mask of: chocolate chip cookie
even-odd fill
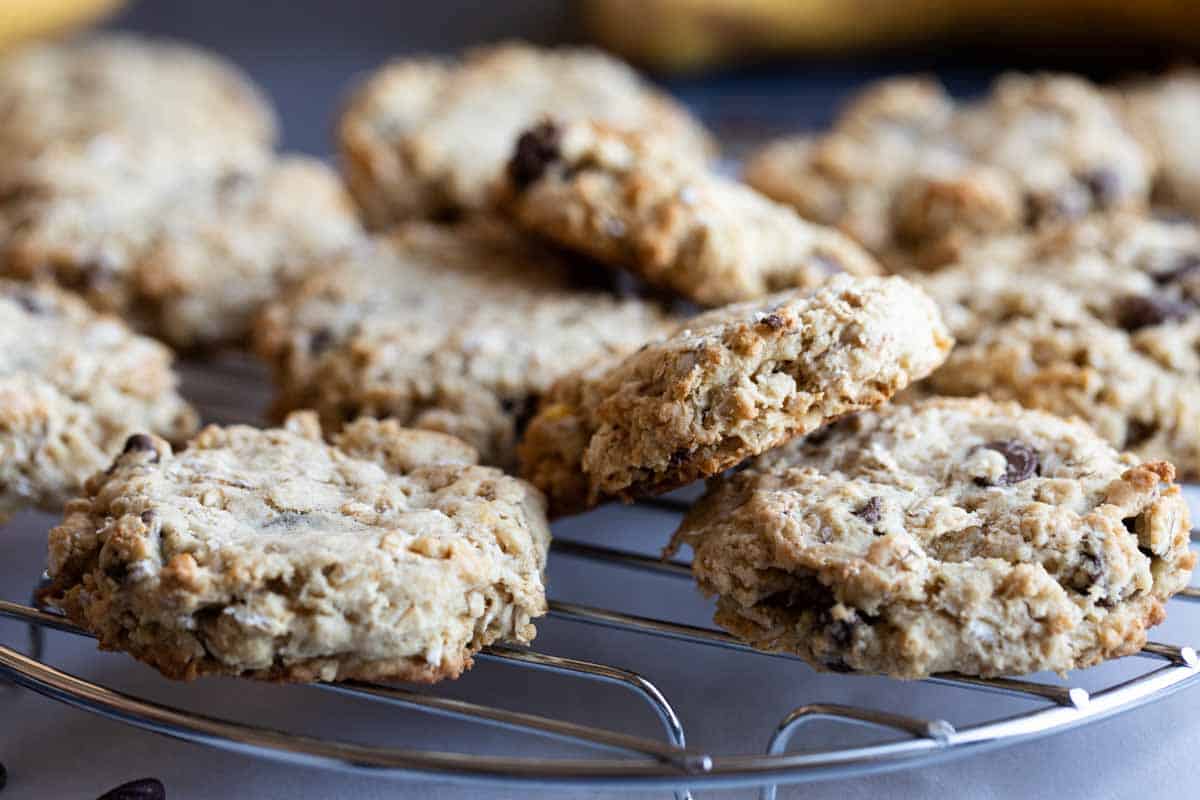
[[[718,309],[682,323],[679,329],[627,356],[604,359],[559,381],[545,396],[520,445],[521,473],[548,495],[552,515],[577,512],[611,498],[627,500],[665,491],[719,472],[853,411],[880,404],[914,380],[924,377],[944,360],[952,342],[931,300],[902,278],[854,278],[840,275],[816,290],[781,293],[758,301]]]
[[[396,418],[406,425],[453,433],[478,448],[485,463],[510,466],[515,460],[515,440],[541,394],[554,380],[596,356],[629,352],[670,327],[668,315],[655,303],[635,298],[618,299],[601,290],[581,288],[575,278],[593,275],[523,237],[498,221],[481,217],[450,226],[412,222],[375,241],[369,249],[327,265],[267,309],[257,328],[257,349],[275,368],[279,411],[315,408],[331,430],[361,415]]]
[[[757,298],[784,289],[813,287],[837,273],[872,275],[881,272],[874,260],[841,233],[804,221],[792,209],[774,202],[738,182],[715,175],[693,159],[680,159],[672,145],[644,135],[622,132],[601,124],[543,122],[522,134],[509,161],[502,203],[518,226],[613,267],[629,269],[643,279],[707,307]]]
[[[714,149],[707,132],[679,105],[641,80],[630,67],[598,51],[580,48],[541,49],[518,43],[508,43],[472,51],[460,62],[428,59],[401,59],[378,70],[354,93],[338,124],[338,140],[346,179],[369,224],[378,229],[412,217],[439,218],[487,208],[494,181],[500,176],[518,133],[550,113],[564,119],[596,119],[661,138],[692,159],[705,160]]]
[[[175,391],[178,383],[169,351],[157,342],[134,334],[115,317],[97,314],[75,297],[50,287],[0,280],[0,522],[27,506],[57,512],[93,473],[105,469],[131,433],[146,431],[179,442],[195,431],[197,416]]]
[[[676,533],[673,546],[688,545],[694,550],[693,571],[704,592],[717,595],[716,622],[758,649],[798,654],[821,670],[880,673],[906,679],[950,671],[988,677],[1051,670],[1061,673],[1138,651],[1146,641],[1146,629],[1164,621],[1166,600],[1186,586],[1196,558],[1188,549],[1189,515],[1170,464],[1120,454],[1083,423],[980,398],[931,400],[915,405],[894,404],[860,414],[753,461],[745,470],[714,481]]]
[[[1003,237],[969,249],[962,261],[920,282],[939,304],[958,345],[942,368],[923,385],[938,393],[967,396],[982,393],[1067,416],[1081,416],[1116,448],[1131,451],[1148,460],[1170,460],[1185,479],[1200,478],[1200,229],[1188,223],[1172,223],[1136,216],[1118,215],[1049,228],[1035,234]]]
[[[401,428],[393,421],[360,420],[325,444],[315,414],[292,415],[281,429],[208,426],[179,453],[158,437],[133,435],[110,470],[90,480],[82,497],[69,503],[63,523],[51,532],[47,600],[99,637],[101,648],[125,651],[176,679],[218,674],[287,681],[385,679],[431,682],[460,675],[480,648],[498,640],[526,643],[536,634],[531,619],[546,612],[543,572],[550,537],[541,496],[529,486],[494,469],[476,466],[474,450],[450,436]]]
[[[956,259],[963,245],[982,236],[1025,229],[1051,219],[1077,219],[1092,211],[1141,208],[1148,200],[1155,164],[1096,86],[1074,76],[1009,74],[1000,78],[986,98],[974,103],[956,104],[933,79],[894,78],[869,87],[845,108],[831,132],[770,143],[747,164],[746,180],[765,194],[795,207],[806,218],[844,230],[880,257],[907,266],[935,267]]]

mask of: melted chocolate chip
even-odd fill
[[[143,434],[133,434],[126,441],[122,453],[139,452],[155,452],[154,440],[149,435]]]
[[[1131,332],[1147,327],[1160,325],[1167,322],[1185,319],[1195,312],[1195,307],[1190,304],[1164,297],[1143,295],[1128,295],[1118,301],[1115,308],[1118,324],[1124,329]]]
[[[825,668],[832,672],[844,674],[854,673],[854,669],[847,664],[842,658],[832,659],[823,663]]]
[[[1110,207],[1118,202],[1122,195],[1122,182],[1118,173],[1111,169],[1103,167],[1098,167],[1079,175],[1079,180],[1090,192],[1096,205],[1102,208]]]
[[[668,463],[670,468],[676,468],[680,466],[685,462],[692,451],[686,448],[680,448],[671,453]]]
[[[48,312],[50,308],[43,299],[31,291],[18,291],[12,295],[12,298],[23,310],[32,315],[42,315]]]
[[[96,800],[165,800],[166,796],[165,788],[162,782],[153,778],[144,778],[123,784],[112,789],[101,796]]]
[[[849,647],[853,640],[854,626],[851,622],[844,620],[836,620],[827,626],[827,631],[830,638],[837,646],[842,648]]]
[[[1070,587],[1085,594],[1102,578],[1105,566],[1105,558],[1103,552],[1092,539],[1088,538],[1083,543],[1083,549],[1081,549],[1079,565],[1070,580]]]
[[[501,399],[500,404],[501,408],[505,414],[509,415],[513,422],[514,430],[517,436],[521,436],[537,411],[537,404],[532,397],[513,397]]]
[[[561,157],[560,146],[561,132],[555,124],[546,121],[521,134],[517,141],[516,148],[507,168],[509,177],[518,188],[523,189],[541,178],[549,165]]]
[[[783,328],[786,323],[782,316],[777,313],[770,313],[759,319],[757,324],[772,330],[779,330]]]
[[[327,328],[320,328],[312,333],[309,338],[308,347],[309,353],[313,355],[317,355],[329,348],[333,341],[333,333]]]
[[[883,510],[883,502],[881,497],[877,496],[873,496],[860,508],[853,512],[857,516],[864,520],[867,524],[876,525],[881,519]]]
[[[1155,273],[1151,276],[1157,284],[1164,285],[1176,283],[1194,275],[1200,275],[1200,254],[1194,253],[1185,253],[1178,257],[1170,269],[1162,272]]]
[[[1139,446],[1154,436],[1157,432],[1159,428],[1158,424],[1137,420],[1130,420],[1127,429],[1123,445],[1123,449],[1127,449]]]
[[[992,485],[1003,486],[1010,486],[1023,481],[1033,476],[1039,472],[1040,468],[1039,458],[1036,450],[1026,443],[1015,440],[995,441],[985,443],[982,447],[1000,453],[1007,461],[1005,472],[994,484],[984,478],[977,478],[976,483],[982,486]]]

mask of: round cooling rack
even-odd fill
[[[478,724],[541,739],[518,755],[420,747],[426,736],[390,745],[356,743],[348,737],[284,731],[142,698],[55,668],[46,659],[45,632],[89,636],[61,616],[32,605],[0,600],[0,616],[27,624],[31,633],[28,654],[0,644],[0,678],[79,709],[173,738],[291,764],[386,777],[426,777],[483,784],[671,790],[685,798],[689,789],[756,785],[771,799],[777,784],[833,779],[924,766],[1089,724],[1160,699],[1197,682],[1200,666],[1195,650],[1185,642],[1150,642],[1136,655],[1071,675],[1069,679],[983,679],[947,673],[918,683],[851,675],[819,676],[794,657],[755,651],[719,630],[669,619],[669,597],[691,582],[688,566],[608,544],[622,539],[623,528],[650,521],[658,531],[650,549],[664,542],[688,504],[684,499],[665,498],[572,520],[552,546],[553,559],[575,577],[564,585],[605,584],[657,611],[641,615],[610,607],[555,598],[535,650],[493,646],[476,657],[480,664],[458,684],[496,668],[516,671],[521,687],[554,677],[572,698],[606,685],[620,689],[652,710],[662,730],[661,737],[566,719],[568,714],[536,713],[452,696],[451,684],[427,689],[359,681],[311,684],[302,690],[327,694],[342,702],[361,701],[421,715],[423,725]],[[684,724],[668,694],[685,697],[690,707],[711,692],[713,653],[743,680],[783,665],[790,673],[773,716],[759,718],[757,752],[735,752],[687,740]],[[240,361],[191,376],[209,391],[191,391],[208,420],[252,420],[261,406],[261,374]],[[601,658],[581,658],[554,652],[564,629],[583,629],[623,638]],[[687,655],[672,658],[671,691],[626,666],[635,654],[667,646]],[[1170,603],[1169,619],[1184,621],[1175,630],[1200,631],[1200,588],[1189,588]],[[996,697],[972,720],[952,724],[943,712],[963,702],[938,696],[955,692]],[[928,702],[929,714],[891,710],[876,699],[917,693]],[[876,737],[865,742],[828,736],[829,725],[865,727]],[[794,702],[796,692],[817,681],[814,697],[838,696],[839,701]],[[172,697],[184,702],[191,687],[172,685]],[[872,680],[885,688],[874,694],[858,690]],[[564,744],[586,754],[558,756]],[[618,723],[635,715],[621,713]]]

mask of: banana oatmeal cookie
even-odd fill
[[[101,648],[124,651],[176,679],[212,674],[292,681],[386,679],[432,682],[461,675],[479,649],[497,640],[528,643],[536,633],[531,620],[546,612],[543,571],[550,537],[541,496],[530,486],[495,469],[475,465],[476,454],[468,445],[441,433],[405,430],[392,421],[360,420],[325,444],[315,414],[291,415],[282,429],[208,426],[178,454],[161,438],[132,435],[110,469],[89,481],[82,497],[69,503],[63,523],[51,532],[47,600],[99,637]]]
[[[1196,558],[1188,549],[1189,513],[1170,464],[1120,454],[1081,422],[981,399],[940,399],[864,412],[751,462],[743,471],[714,481],[677,531],[672,548],[687,544],[694,550],[693,571],[704,592],[717,595],[716,623],[759,649],[798,654],[821,670],[865,672],[912,679],[949,671],[986,676],[1072,670],[1138,651],[1146,641],[1146,629],[1164,621],[1166,600],[1186,586]]]

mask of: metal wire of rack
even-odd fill
[[[0,616],[29,625],[29,654],[0,644],[0,678],[71,706],[176,739],[293,764],[388,777],[428,777],[482,784],[672,790],[682,800],[694,788],[760,786],[763,800],[772,800],[779,784],[834,779],[922,766],[1062,731],[1134,709],[1198,682],[1200,659],[1191,645],[1151,642],[1129,659],[1148,662],[1146,671],[1098,690],[1009,678],[986,679],[948,673],[925,680],[926,684],[1021,698],[1035,704],[1028,710],[958,727],[943,719],[924,718],[851,704],[811,703],[788,709],[773,727],[764,753],[724,754],[689,746],[681,720],[663,691],[646,676],[619,666],[521,648],[494,645],[476,656],[478,660],[624,688],[652,709],[664,731],[659,739],[372,682],[314,683],[310,689],[590,747],[603,755],[593,758],[510,757],[367,745],[297,734],[200,714],[126,694],[57,669],[43,659],[46,630],[87,637],[91,635],[58,614],[36,606],[0,600]],[[573,624],[598,626],[630,634],[740,653],[742,658],[798,659],[788,655],[758,651],[719,630],[552,599],[548,616]],[[690,566],[618,549],[559,538],[552,545],[554,556],[646,573],[666,580],[690,578]],[[896,735],[882,743],[790,751],[794,736],[815,720],[875,728]],[[224,385],[204,410],[207,419],[224,422],[246,419],[245,406]],[[223,372],[234,385],[262,386],[260,376],[236,363]],[[686,511],[686,501],[657,497],[641,504],[674,513]],[[1200,587],[1191,587],[1175,597],[1174,606],[1200,601]],[[1192,543],[1200,542],[1199,530],[1192,532]]]

